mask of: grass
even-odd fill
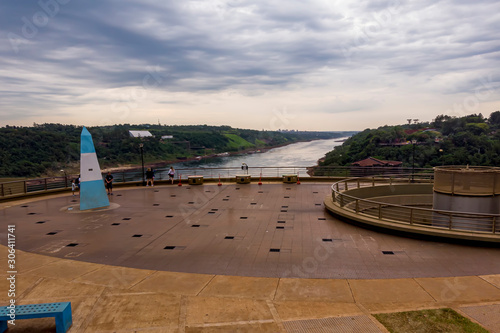
[[[231,148],[242,149],[244,149],[254,147],[254,145],[239,136],[235,134],[224,134],[229,140],[230,141],[228,146]]]
[[[444,332],[463,333],[489,333],[479,325],[462,316],[454,310],[447,308],[442,309],[414,311],[383,314],[374,314],[374,317],[379,321],[392,333],[425,333],[429,332],[436,333]]]

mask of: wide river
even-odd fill
[[[241,167],[243,163],[249,166],[249,173],[253,176],[259,176],[261,171],[264,176],[279,176],[284,173],[300,173],[300,177],[308,177],[305,172],[306,168],[317,165],[317,161],[336,146],[341,145],[344,138],[336,138],[325,140],[316,140],[308,142],[300,142],[281,147],[271,149],[261,153],[236,155],[223,157],[217,157],[179,163],[173,165],[176,170],[184,175],[193,174],[200,174],[213,177],[221,173],[221,177],[226,177],[234,175],[237,171],[241,171]],[[206,169],[208,170],[200,170],[200,168]],[[241,174],[245,172],[237,172]]]

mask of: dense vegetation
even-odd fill
[[[325,160],[319,165],[340,166],[347,166],[356,161],[371,157],[386,160],[402,161],[404,166],[411,167],[413,158],[413,147],[415,151],[415,167],[428,167],[444,165],[500,166],[500,111],[495,111],[486,119],[480,114],[475,114],[462,117],[452,117],[444,115],[437,116],[433,122],[380,127],[376,129],[367,129],[351,137],[341,146],[337,147],[326,155]]]
[[[342,133],[320,132],[280,132],[237,129],[226,126],[209,126],[205,125],[193,126],[125,125],[89,127],[102,168],[124,165],[139,165],[141,161],[139,144],[143,144],[144,159],[146,163],[173,161],[180,157],[187,157],[262,148],[282,145],[299,141],[332,138],[347,135]],[[31,177],[52,174],[60,174],[61,168],[71,173],[78,173],[80,154],[80,142],[81,126],[54,124],[35,124],[31,127],[6,126],[0,129],[0,177]],[[131,138],[128,130],[149,130],[154,136],[147,138]],[[161,139],[161,136],[172,135],[173,139]]]

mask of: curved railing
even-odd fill
[[[412,225],[437,230],[448,230],[471,233],[500,234],[500,214],[484,214],[439,210],[425,207],[433,205],[428,199],[408,205],[395,204],[378,200],[363,198],[348,194],[349,190],[362,188],[408,184],[433,184],[433,174],[416,174],[414,175],[391,175],[344,179],[332,185],[332,201],[337,207],[363,217],[367,217],[381,221],[407,225]]]

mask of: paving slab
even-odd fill
[[[133,286],[130,290],[135,291],[152,292],[182,295],[196,296],[201,292],[214,277],[213,275],[187,273],[167,272],[159,272],[157,271],[148,276],[140,282]]]
[[[204,326],[202,327],[186,327],[185,330],[186,333],[224,333],[228,332],[249,333],[259,332],[266,333],[273,333],[280,332],[279,326],[272,322],[261,322],[259,323],[238,324],[230,325]]]
[[[93,284],[116,288],[120,288],[124,289],[132,287],[152,274],[154,271],[136,269],[124,267],[112,266],[101,266],[103,267],[85,274],[75,279],[74,281],[89,284]]]
[[[320,333],[327,332],[350,333],[356,332],[371,333],[384,333],[368,316],[362,315],[360,316],[338,317],[334,318],[316,319],[285,322],[283,323],[288,333]]]
[[[58,260],[56,261],[52,261],[40,267],[35,268],[29,271],[31,275],[43,277],[54,278],[59,278],[67,280],[72,280],[93,271],[103,268],[103,265],[69,260]]]
[[[273,317],[265,300],[247,299],[208,297],[189,297],[187,303],[186,327],[198,327],[207,324],[221,324],[226,323],[237,324],[241,322],[264,321],[268,322],[273,321]]]
[[[348,282],[343,279],[334,280],[316,279],[303,279],[281,278],[279,284],[275,299],[277,301],[293,300],[310,301],[326,301],[340,303],[352,303],[354,302]]]
[[[24,299],[41,299],[62,298],[67,299],[64,301],[71,301],[72,297],[93,296],[98,296],[102,294],[105,288],[102,286],[73,282],[69,282],[63,279],[58,279],[42,278],[44,279],[28,292],[24,297]]]
[[[438,278],[423,278],[415,279],[436,301],[448,303],[467,303],[495,301],[500,301],[500,289],[494,286],[482,279],[476,276],[469,277],[460,277]]]
[[[463,312],[468,316],[472,318],[483,326],[491,332],[500,332],[500,303],[495,305],[488,305],[478,306],[462,307],[458,309]]]
[[[15,293],[17,298],[19,298],[32,288],[43,279],[41,277],[25,274],[21,275],[15,275]],[[0,277],[0,306],[5,306],[9,305],[9,300],[12,298],[8,296],[10,288],[11,282],[6,279],[11,277],[11,275],[3,274]]]
[[[498,275],[486,275],[480,276],[480,278],[486,281],[500,289],[500,274],[496,274]]]
[[[231,276],[223,276],[219,275],[214,277],[210,282],[199,295],[208,297],[212,296],[235,297],[261,299],[273,299],[278,285],[279,279],[275,278],[258,278]]]
[[[436,302],[414,279],[382,279],[366,280],[348,280],[356,303],[363,304],[368,310],[375,311],[380,309],[380,304],[386,304],[393,308],[399,304],[407,307],[411,304],[419,305],[424,304],[431,304]]]
[[[314,302],[310,301],[275,301],[274,305],[278,313],[281,320],[286,321],[310,319],[318,319],[332,317],[362,315],[363,311],[354,303],[342,303],[324,302],[318,301]]]
[[[84,332],[102,332],[111,331],[134,330],[139,331],[153,329],[162,329],[159,331],[169,332],[178,331],[180,300],[180,296],[170,296],[162,294],[152,295],[151,294],[146,297],[143,295],[112,295],[101,297],[95,306],[92,314],[84,328]]]

